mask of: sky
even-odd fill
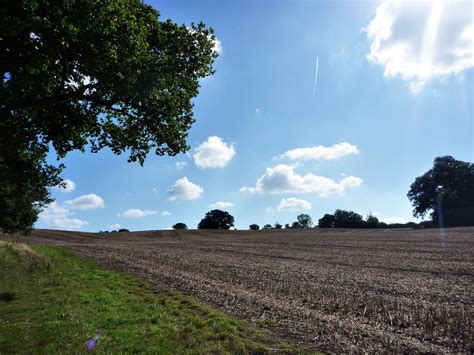
[[[292,223],[300,213],[307,213],[316,221],[326,213],[332,213],[337,209],[352,210],[364,215],[371,213],[387,223],[412,221],[412,206],[406,196],[411,182],[431,168],[435,157],[449,155],[460,160],[472,162],[474,154],[473,101],[474,36],[473,5],[468,1],[301,1],[223,0],[203,1],[160,0],[147,2],[161,12],[161,20],[169,18],[178,23],[203,22],[214,29],[217,39],[215,49],[219,52],[213,76],[202,80],[200,94],[193,101],[196,121],[189,133],[190,152],[173,157],[148,156],[144,166],[127,163],[127,155],[116,156],[106,149],[97,154],[73,152],[64,159],[67,189],[52,188],[53,203],[41,214],[35,227],[44,228],[95,231],[122,228],[133,230],[167,229],[177,222],[183,222],[193,229],[210,209],[224,209],[234,216],[236,229],[247,229],[250,224]]]

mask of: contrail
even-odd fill
[[[315,77],[314,82],[313,91],[312,95],[314,96],[315,94],[317,82],[318,73],[318,69],[319,57],[317,56],[316,62]]]

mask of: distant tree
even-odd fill
[[[368,228],[378,228],[380,223],[377,217],[376,217],[371,214],[369,214],[366,219],[365,223],[365,227]]]
[[[186,224],[181,222],[175,224],[171,227],[175,230],[187,230],[188,228]]]
[[[43,208],[53,200],[48,189],[61,183],[60,173],[64,165],[53,166],[47,157],[51,150],[60,160],[73,150],[85,151],[89,147],[94,154],[103,148],[110,148],[114,154],[129,153],[129,161],[143,162],[150,151],[157,155],[175,155],[189,150],[186,138],[193,123],[193,98],[197,96],[201,79],[213,74],[213,63],[217,55],[213,31],[202,24],[179,25],[169,20],[160,21],[158,11],[141,0],[87,1],[50,1],[8,0],[1,2],[0,11],[0,163],[0,230],[6,232],[29,231]]]
[[[198,225],[198,229],[223,229],[227,230],[234,226],[234,217],[227,212],[216,209],[210,211],[206,213],[205,217],[202,219]]]
[[[251,224],[249,227],[250,230],[258,230],[260,229],[259,225],[255,224]]]
[[[292,223],[290,228],[299,229],[297,228],[302,228],[302,227],[299,222],[296,221]]]
[[[283,226],[278,222],[276,222],[274,226],[274,229],[282,229]]]
[[[356,213],[352,211],[346,211],[337,209],[334,214],[334,227],[339,228],[360,228],[364,226],[364,221],[362,215]]]
[[[262,229],[264,230],[273,229],[273,227],[269,224],[265,224]]]
[[[313,222],[311,217],[307,214],[301,214],[297,216],[297,221],[301,229],[302,228],[310,228],[313,226]]]
[[[117,233],[119,231],[115,230],[111,230],[113,231],[110,231],[110,233]]]
[[[119,232],[130,232],[128,229],[122,228],[117,231]]]
[[[290,224],[286,223],[285,225],[285,229],[287,229],[291,228]]]
[[[445,156],[436,158],[431,169],[421,176],[417,177],[410,187],[410,189],[407,195],[414,208],[413,213],[414,217],[423,217],[429,212],[433,222],[438,226],[461,226],[474,225],[474,164],[457,160],[450,156]]]
[[[334,221],[335,219],[333,215],[329,214],[325,214],[322,218],[318,220],[318,227],[321,228],[333,228],[334,226]]]

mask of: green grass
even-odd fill
[[[276,348],[290,350],[286,345],[273,341],[270,337],[249,323],[233,319],[223,314],[200,305],[194,299],[167,290],[154,295],[151,285],[133,276],[101,269],[95,262],[78,257],[62,249],[43,246],[26,247],[0,242],[0,353],[69,353],[87,352],[86,343],[98,333],[102,335],[92,351],[114,353],[120,352],[133,353],[142,352],[165,353],[263,353]]]

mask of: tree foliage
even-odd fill
[[[413,215],[416,217],[423,217],[429,212],[432,219],[435,224],[449,226],[474,225],[474,164],[457,160],[450,156],[444,156],[435,158],[432,168],[413,182],[407,195],[413,206]]]
[[[377,228],[380,226],[380,222],[378,218],[375,216],[371,214],[369,214],[366,219],[364,228]]]
[[[334,216],[330,214],[325,214],[322,218],[318,220],[318,227],[321,228],[330,228],[334,227]]]
[[[301,214],[297,216],[297,221],[293,222],[291,228],[310,228],[313,226],[313,222],[311,217],[307,214]]]
[[[334,228],[364,228],[364,223],[363,216],[352,211],[347,211],[337,209],[334,214]]]
[[[216,56],[213,31],[202,24],[187,26],[159,20],[158,11],[138,0],[101,1],[97,0],[74,1],[22,0],[5,0],[0,8],[0,73],[3,77],[0,86],[0,229],[9,232],[28,229],[36,221],[38,212],[51,201],[48,188],[59,183],[62,166],[52,166],[45,160],[51,147],[59,159],[74,150],[84,151],[88,146],[93,153],[107,146],[116,154],[129,153],[129,160],[143,164],[148,153],[152,151],[158,155],[175,155],[189,149],[185,139],[193,122],[192,99],[198,94],[199,79],[213,74],[212,64]]]
[[[217,209],[210,211],[206,213],[205,217],[200,221],[198,225],[198,229],[222,229],[227,230],[234,226],[234,217],[226,211],[222,211]]]
[[[258,230],[260,229],[259,225],[255,224],[251,224],[249,227],[250,230]]]
[[[187,230],[188,228],[186,224],[181,222],[175,224],[171,227],[175,230]]]

